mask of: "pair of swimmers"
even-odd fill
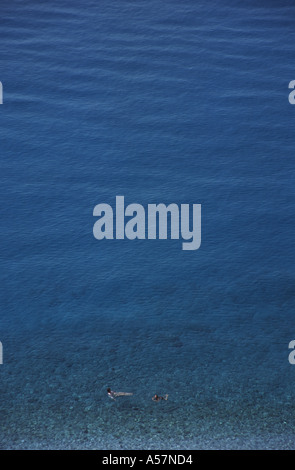
[[[134,393],[118,392],[112,391],[111,388],[107,388],[107,391],[108,395],[110,398],[115,400],[117,397],[122,396],[132,396],[133,394]],[[168,394],[162,396],[155,394],[152,398],[153,401],[158,402],[162,400],[168,400]]]

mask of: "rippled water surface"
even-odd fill
[[[295,366],[288,364],[288,343],[294,339],[294,111],[288,100],[288,83],[294,78],[295,3],[271,1],[126,1],[13,1],[1,3],[0,79],[4,90],[4,102],[0,109],[1,131],[1,232],[0,337],[4,352],[4,364],[0,366],[0,447],[7,448],[179,449],[218,448],[295,448],[294,407]],[[181,240],[95,240],[92,234],[94,205],[104,202],[114,206],[116,195],[124,195],[126,203],[202,204],[202,245],[198,251],[182,251]],[[133,396],[111,401],[105,393],[108,385],[115,390],[134,392]],[[167,402],[153,403],[153,394],[170,394]]]

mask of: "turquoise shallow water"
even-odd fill
[[[203,2],[85,1],[82,6],[78,1],[21,2],[14,0],[1,6],[1,77],[4,89],[4,103],[0,109],[1,129],[1,310],[0,337],[4,350],[4,364],[0,366],[0,448],[97,448],[101,449],[294,448],[294,367],[288,363],[288,343],[294,339],[294,141],[293,132],[294,108],[288,102],[288,84],[294,77],[294,7],[290,1],[281,6],[276,2]],[[180,240],[95,240],[92,234],[94,205],[104,202],[114,205],[116,195],[124,195],[127,203],[202,203],[202,246],[196,252],[182,252]],[[106,395],[106,388],[133,392],[134,396],[111,401]],[[170,395],[166,403],[154,403],[150,398],[156,393]]]

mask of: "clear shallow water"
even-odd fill
[[[221,2],[110,2],[48,2],[44,4],[14,1],[1,6],[1,78],[4,88],[4,104],[1,108],[1,315],[0,338],[4,347],[4,365],[0,367],[1,448],[268,448],[294,448],[294,368],[288,362],[288,343],[294,338],[294,246],[293,227],[294,201],[293,108],[288,102],[288,82],[294,78],[294,6],[288,1],[283,8],[276,2]],[[202,203],[202,247],[196,252],[181,251],[181,241],[96,241],[92,235],[94,205],[104,201],[114,205],[116,195],[125,195],[126,203]],[[135,392],[133,397],[112,402],[106,398],[106,387]],[[154,393],[170,393],[168,402],[156,404],[150,400]]]

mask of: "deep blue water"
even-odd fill
[[[1,289],[0,339],[4,350],[4,364],[0,366],[0,448],[172,448],[295,448],[294,405],[295,366],[288,364],[288,343],[295,338],[294,323],[294,119],[295,107],[288,103],[288,83],[295,78],[294,1],[158,1],[128,0],[24,2],[13,0],[1,4],[0,78],[4,91],[4,103],[0,107],[1,133]],[[182,251],[180,240],[95,240],[92,233],[94,205],[104,202],[114,206],[116,195],[124,195],[127,203],[202,204],[202,245],[198,251]],[[134,397],[110,401],[105,392],[109,385],[115,390],[134,392]],[[170,395],[166,403],[154,403],[150,398],[156,393]]]

